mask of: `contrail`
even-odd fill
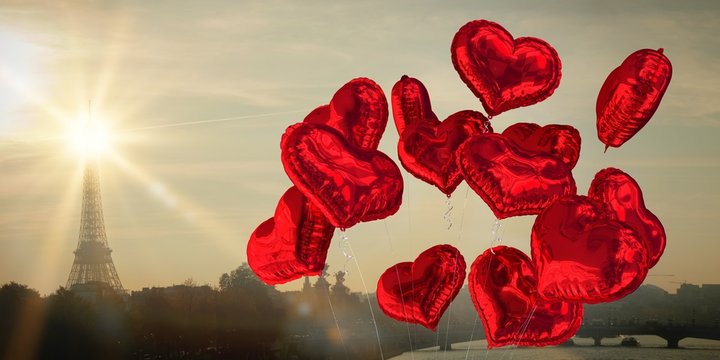
[[[112,131],[118,133],[123,133],[174,127],[198,125],[212,123],[251,119],[281,115],[292,114],[304,112],[308,112],[312,109],[301,109],[292,111],[258,114],[246,115],[214,119],[199,120],[164,124],[126,129],[117,129]],[[53,136],[46,136],[34,138],[28,138],[24,139],[18,136],[10,138],[0,138],[0,145],[16,144],[33,145],[37,143],[56,140],[63,139],[63,136],[55,135]]]
[[[172,127],[187,126],[221,122],[267,117],[279,115],[291,114],[309,111],[311,109],[302,109],[298,110],[260,114],[238,116],[214,119],[201,120],[173,123],[142,127],[123,130],[119,130],[119,132],[130,132],[156,129]]]

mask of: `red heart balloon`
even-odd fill
[[[458,164],[468,184],[488,205],[498,219],[521,215],[539,214],[550,202],[564,195],[576,193],[576,186],[570,168],[556,156],[543,152],[533,152],[523,149],[510,140],[499,134],[481,134],[470,137],[458,150]]]
[[[659,219],[645,207],[642,192],[638,184],[631,176],[616,168],[606,168],[595,175],[588,192],[588,196],[604,205],[609,212],[614,215],[613,218],[629,226],[636,231],[639,237],[643,241],[648,253],[648,267],[652,268],[659,260],[665,248],[666,242],[666,234],[663,226]]]
[[[296,187],[290,187],[281,198],[276,208],[274,217],[267,220],[257,227],[250,238],[247,247],[248,264],[258,277],[267,284],[272,285],[284,283],[305,276],[320,274],[324,267],[327,253],[333,233],[335,229],[316,207],[310,204]]]
[[[514,39],[510,33],[497,23],[485,20],[476,20],[468,23],[459,29],[454,38],[451,46],[452,60],[455,68],[464,82],[481,101],[489,116],[494,116],[511,109],[531,105],[548,98],[558,86],[561,78],[561,61],[556,51],[545,41],[532,37],[523,37]]]
[[[469,110],[465,110],[450,115],[444,122],[423,120],[406,127],[398,143],[398,153],[401,163],[406,170],[418,178],[437,187],[444,193],[449,196],[463,180],[463,176],[457,164],[456,155],[457,148],[466,140],[476,134],[484,133],[488,131],[486,126],[487,120],[481,113]]]
[[[492,130],[485,116],[478,112],[467,110],[454,113],[441,123],[432,111],[428,94],[423,84],[417,79],[404,76],[393,88],[392,96],[393,110],[395,121],[399,129],[403,129],[398,144],[398,156],[404,168],[416,177],[439,188],[445,195],[450,195],[462,181],[463,177],[457,165],[456,156],[456,150],[466,139],[475,134],[484,133]]]
[[[464,281],[466,265],[464,259],[458,250],[450,245],[437,245],[424,251],[412,262],[405,262],[399,263],[387,269],[379,279],[377,287],[377,300],[380,307],[386,315],[397,320],[419,324],[434,331],[441,317],[449,305],[458,293]]]
[[[388,105],[382,88],[369,78],[356,78],[343,85],[334,95],[329,105],[318,107],[305,118],[304,123],[310,123],[325,124],[337,130],[344,135],[353,146],[368,150],[377,148],[388,121]]]
[[[611,215],[602,206],[586,196],[570,195],[559,199],[545,209],[536,219],[532,229],[531,242],[532,256],[538,275],[538,294],[548,300],[559,300],[590,303],[608,302],[617,300],[631,293],[641,285],[647,274],[647,251],[642,241],[634,230],[622,223],[612,219]]]
[[[424,85],[417,79],[403,75],[399,81],[393,87],[391,93],[391,99],[394,122],[399,135],[403,134],[406,125],[414,123],[426,119],[430,121],[440,121],[433,111],[428,92]]]
[[[651,118],[657,109],[668,86],[672,76],[672,67],[668,58],[663,54],[663,50],[642,49],[635,52],[626,58],[622,64],[610,73],[601,88],[596,102],[597,126],[598,138],[608,147],[619,147],[635,135]]]
[[[402,200],[403,182],[399,168],[388,156],[376,150],[364,150],[351,145],[342,134],[328,126],[309,123],[301,123],[288,128],[283,136],[281,143],[281,159],[286,172],[293,183],[314,205],[318,207],[333,225],[340,228],[348,228],[359,222],[381,219],[394,214],[399,208]]]
[[[535,270],[530,259],[521,251],[511,247],[499,246],[487,250],[475,260],[471,267],[468,283],[471,298],[483,323],[489,348],[511,345],[528,346],[543,346],[560,344],[572,337],[582,323],[583,304],[558,301],[547,302],[537,297],[537,282]]]
[[[333,127],[333,126],[329,124],[331,116],[330,109],[330,105],[321,105],[314,109],[303,119],[303,123],[309,123],[324,124]],[[342,127],[334,128],[342,133],[344,126]]]
[[[581,137],[579,131],[571,126],[554,124],[542,126],[532,123],[516,123],[505,129],[502,134],[524,149],[536,152],[545,152],[553,154],[559,157],[568,165],[570,169],[574,168],[578,160],[581,146]]]

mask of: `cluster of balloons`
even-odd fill
[[[402,168],[449,196],[463,180],[483,199],[498,219],[523,215],[537,215],[531,233],[531,258],[515,248],[500,246],[488,249],[471,264],[468,282],[471,297],[484,325],[489,347],[508,345],[542,346],[562,343],[573,335],[582,322],[583,304],[614,301],[636,290],[663,253],[666,239],[661,221],[645,207],[640,187],[634,179],[619,169],[607,168],[597,173],[586,195],[578,195],[572,172],[580,155],[581,135],[573,126],[516,123],[495,134],[489,119],[506,111],[537,103],[551,96],[561,79],[561,62],[557,52],[545,41],[531,37],[514,38],[503,27],[491,21],[477,20],[464,25],[454,37],[451,48],[452,62],[461,78],[481,102],[488,116],[473,110],[458,111],[442,121],[433,112],[428,91],[420,81],[404,75],[392,88],[391,99],[394,122],[399,135],[398,154]],[[335,227],[344,229],[361,222],[385,218],[398,211],[404,183],[398,166],[377,148],[388,121],[388,104],[382,89],[369,78],[352,79],[335,93],[329,105],[317,107],[301,123],[290,126],[281,139],[281,161],[293,185],[281,198],[274,216],[260,225],[251,236],[247,250],[249,264],[260,279],[273,285],[321,272]],[[384,271],[377,284],[377,299],[382,310],[390,317],[435,329],[441,316],[458,293],[466,278],[466,263],[460,251],[446,244],[428,248],[412,262],[402,262]],[[597,99],[597,135],[606,146],[619,147],[645,125],[656,110],[671,78],[671,64],[661,51],[645,50],[636,51],[608,76]]]
[[[258,277],[268,284],[281,284],[304,276],[319,275],[323,270],[330,242],[336,228],[347,229],[359,222],[385,218],[397,212],[402,200],[403,180],[400,170],[392,159],[377,149],[388,120],[388,103],[382,90],[372,79],[358,78],[350,81],[337,91],[328,105],[319,106],[304,118],[303,122],[288,127],[281,140],[281,158],[284,169],[294,185],[280,199],[274,216],[258,226],[249,239],[247,249],[248,263]]]

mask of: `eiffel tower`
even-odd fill
[[[85,166],[83,184],[83,195],[80,230],[77,249],[74,251],[75,257],[67,283],[67,288],[72,290],[85,291],[93,289],[110,288],[118,293],[124,293],[124,289],[120,281],[111,257],[111,249],[109,248],[105,228],[97,163],[95,159],[87,159]]]

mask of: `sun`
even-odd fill
[[[113,140],[111,132],[107,122],[100,119],[92,119],[82,118],[73,122],[68,131],[67,140],[70,147],[73,153],[85,159],[90,158],[96,158],[108,153],[112,150],[112,144]]]

